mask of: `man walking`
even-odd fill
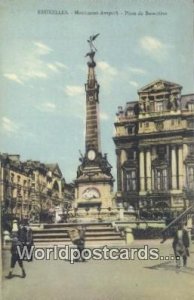
[[[26,273],[24,269],[23,262],[19,255],[18,250],[19,247],[20,251],[21,252],[22,252],[23,246],[22,242],[19,239],[17,233],[14,233],[12,240],[11,253],[11,263],[10,270],[8,276],[6,276],[7,279],[11,279],[13,276],[13,270],[16,264],[17,261],[20,267],[22,272],[22,276],[20,277],[24,278],[26,277]]]
[[[180,264],[181,262],[180,260],[182,256],[183,262],[183,266],[186,267],[187,263],[187,258],[189,255],[189,245],[190,245],[188,232],[186,231],[188,230],[184,229],[184,226],[181,222],[178,226],[178,228],[174,236],[173,244],[172,244],[176,259],[177,267],[180,268]]]
[[[84,261],[86,260],[82,257],[82,253],[85,247],[85,227],[81,226],[79,228],[78,226],[79,234],[80,238],[79,239],[77,242],[77,248],[80,254],[80,258],[83,262]]]

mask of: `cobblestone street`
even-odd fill
[[[187,268],[176,269],[174,261],[148,260],[123,261],[119,260],[97,261],[91,260],[84,263],[78,262],[72,265],[67,261],[58,260],[42,261],[34,260],[32,263],[24,262],[27,276],[24,280],[20,276],[20,270],[18,264],[14,271],[15,276],[10,280],[4,278],[8,272],[10,255],[8,250],[3,252],[3,262],[4,266],[3,275],[3,300],[19,300],[23,299],[28,300],[54,300],[62,299],[69,300],[83,300],[87,299],[94,300],[152,300],[152,299],[163,300],[167,299],[171,300],[189,300],[194,299],[194,291],[193,287],[194,279],[194,244],[192,244],[190,251],[191,252]],[[160,255],[167,255],[172,254],[171,241],[161,244],[157,241],[147,241],[148,247],[159,247],[160,251]],[[139,241],[131,245],[131,247],[143,247],[147,242]]]

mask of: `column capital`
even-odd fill
[[[145,146],[139,146],[139,152],[144,152],[146,148]]]
[[[151,152],[151,145],[150,147],[148,146],[143,149],[147,152]]]
[[[176,149],[177,145],[178,144],[171,144],[171,149],[174,150]]]

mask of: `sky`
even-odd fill
[[[162,79],[177,83],[183,86],[182,94],[193,93],[193,0],[121,0],[91,1],[45,0],[7,0],[0,2],[0,146],[0,153],[21,154],[21,160],[32,159],[47,163],[53,163],[57,162],[67,182],[73,181],[76,177],[76,173],[79,162],[79,149],[84,155],[85,147],[85,85],[87,78],[87,59],[85,55],[89,49],[87,40],[92,34],[100,33],[95,44],[98,50],[96,54],[96,75],[100,88],[100,120],[102,153],[108,153],[108,159],[113,167],[112,175],[116,178],[116,161],[115,148],[113,140],[115,115],[119,106],[124,106],[126,102],[138,99],[137,90],[155,80]],[[42,10],[51,10],[46,14],[38,13]]]

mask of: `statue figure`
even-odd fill
[[[150,106],[149,99],[147,96],[145,103],[145,111],[148,112],[150,111]]]
[[[87,41],[89,44],[90,48],[90,52],[88,52],[85,56],[85,57],[89,56],[91,61],[88,64],[92,66],[95,66],[94,57],[97,50],[93,43],[95,39],[99,36],[99,32],[98,34],[90,36],[88,40]]]
[[[170,109],[176,110],[178,105],[177,104],[177,99],[176,95],[171,94],[169,98],[169,103]]]
[[[99,32],[98,34],[90,36],[91,37],[87,40],[89,44],[91,52],[95,51],[93,50],[97,51],[96,47],[94,46],[93,41],[99,36]]]

